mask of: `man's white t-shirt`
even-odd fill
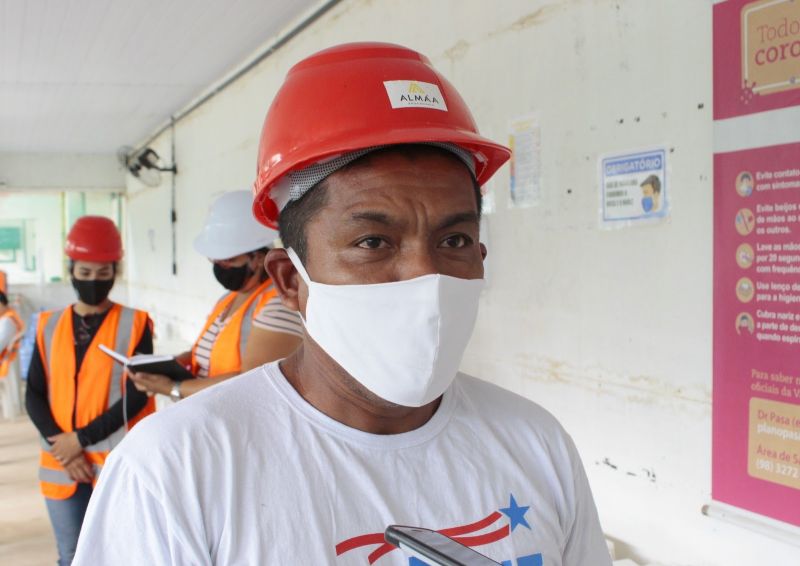
[[[526,399],[466,375],[459,375],[445,394],[437,412],[425,425],[411,432],[394,435],[376,435],[353,429],[333,420],[306,402],[286,380],[275,362],[213,387],[141,422],[110,455],[90,503],[74,565],[190,564],[194,565],[275,564],[397,565],[424,564],[383,543],[383,530],[392,523],[438,529],[499,562],[513,566],[605,566],[611,564],[585,473],[572,441],[550,413]]]

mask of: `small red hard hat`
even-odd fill
[[[78,219],[71,228],[66,240],[65,253],[72,260],[102,262],[115,262],[121,260],[123,253],[122,243],[120,234],[113,222],[109,218],[98,216],[83,216]]]
[[[284,175],[337,155],[374,146],[428,142],[452,143],[473,154],[477,181],[483,185],[510,156],[510,150],[480,135],[470,111],[456,89],[435,69],[424,55],[403,46],[384,43],[349,43],[326,49],[308,57],[291,68],[269,109],[261,133],[253,211],[259,222],[276,229],[279,211],[269,192]]]

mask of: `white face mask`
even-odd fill
[[[455,377],[475,324],[483,279],[468,280],[437,274],[427,275],[409,280],[377,284],[355,285],[331,285],[312,282],[294,250],[287,249],[289,257],[309,289],[304,323],[309,336],[347,372],[369,390],[386,401],[402,406],[419,407],[428,404],[443,394]]]

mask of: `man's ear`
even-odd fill
[[[273,282],[281,298],[283,305],[292,310],[299,311],[299,291],[300,277],[284,249],[272,249],[267,254],[264,260],[264,265],[266,270]]]

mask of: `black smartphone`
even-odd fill
[[[436,566],[500,566],[500,563],[494,561],[472,549],[442,534],[432,530],[423,528],[397,525],[391,525],[386,528],[384,535],[386,541],[412,556]]]

